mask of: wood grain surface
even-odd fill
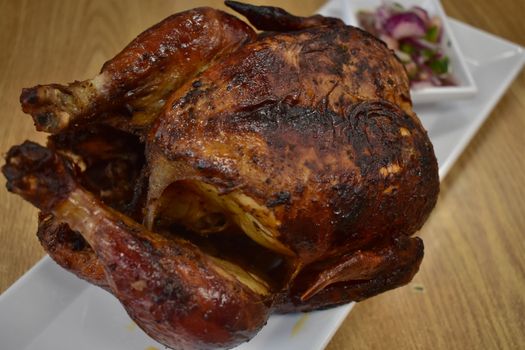
[[[439,203],[419,235],[424,239],[426,254],[420,271],[410,285],[360,303],[356,306],[328,346],[329,350],[360,349],[525,349],[525,72],[521,72],[443,183]],[[88,78],[96,74],[104,61],[110,58],[141,31],[170,14],[187,8],[205,5],[223,8],[221,1],[134,1],[0,0],[0,152],[5,153],[10,146],[29,138],[43,143],[45,135],[35,133],[30,117],[21,112],[18,100],[21,88],[41,83],[64,82]],[[36,210],[29,204],[4,190],[5,180],[0,176],[0,293],[6,289],[44,255],[36,237]],[[442,0],[446,12],[453,17],[525,46],[525,1],[507,0]],[[298,1],[268,1],[263,3],[282,6],[299,15],[311,14],[323,4],[322,0]]]

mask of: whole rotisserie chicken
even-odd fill
[[[106,63],[95,79],[64,85],[50,84],[22,90],[22,109],[33,116],[37,129],[51,133],[47,148],[28,141],[9,150],[3,170],[9,190],[22,196],[41,210],[38,237],[52,258],[64,268],[114,294],[139,326],[158,341],[174,349],[230,348],[255,336],[272,312],[307,311],[360,300],[410,282],[424,256],[422,240],[409,237],[420,229],[435,204],[439,189],[437,164],[429,138],[411,107],[408,78],[402,65],[379,39],[335,19],[316,16],[300,19],[278,8],[258,7],[227,0],[226,4],[247,17],[260,33],[232,15],[209,8],[199,8],[173,15],[141,34],[114,58]]]

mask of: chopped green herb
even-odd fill
[[[441,59],[435,60],[430,62],[429,65],[433,72],[438,75],[447,73],[448,71],[449,60],[448,57],[444,57]]]
[[[435,52],[429,49],[423,49],[422,51],[422,55],[425,59],[429,59],[433,57],[435,54]]]
[[[414,53],[416,50],[417,49],[413,46],[407,43],[401,43],[400,46],[400,50],[405,53],[410,54]]]
[[[438,42],[439,32],[439,28],[436,26],[431,26],[427,31],[424,37],[427,40],[431,42]]]
[[[401,3],[394,2],[392,5],[393,9],[401,11],[405,10],[404,9],[403,5],[399,4]]]

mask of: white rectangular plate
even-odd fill
[[[116,299],[104,291],[78,279],[55,264],[50,258],[45,257],[0,297],[0,348],[7,350],[143,350],[165,349],[161,345],[152,340],[134,325]],[[432,139],[440,166],[440,177],[444,176],[520,70],[525,58],[522,48],[511,43],[452,20],[450,25],[462,49],[480,92],[473,99],[417,107],[417,111]],[[280,315],[272,316],[262,331],[251,341],[237,348],[244,350],[266,349],[315,350],[323,349],[351,310],[353,303],[337,308],[305,314]]]

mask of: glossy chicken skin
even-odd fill
[[[423,224],[435,204],[439,189],[437,164],[429,138],[412,109],[406,72],[390,50],[379,40],[336,19],[317,16],[298,18],[278,8],[260,7],[227,1],[227,5],[245,15],[256,28],[269,31],[258,34],[237,18],[206,7],[177,14],[146,31],[106,65],[94,80],[62,86],[52,84],[24,90],[21,97],[23,109],[34,117],[37,128],[55,133],[45,148],[29,142],[12,148],[3,169],[9,190],[18,193],[42,210],[38,235],[45,249],[62,267],[116,295],[132,318],[153,338],[174,349],[227,348],[249,339],[264,325],[270,312],[308,311],[360,300],[410,282],[424,256],[422,240],[411,237]]]

